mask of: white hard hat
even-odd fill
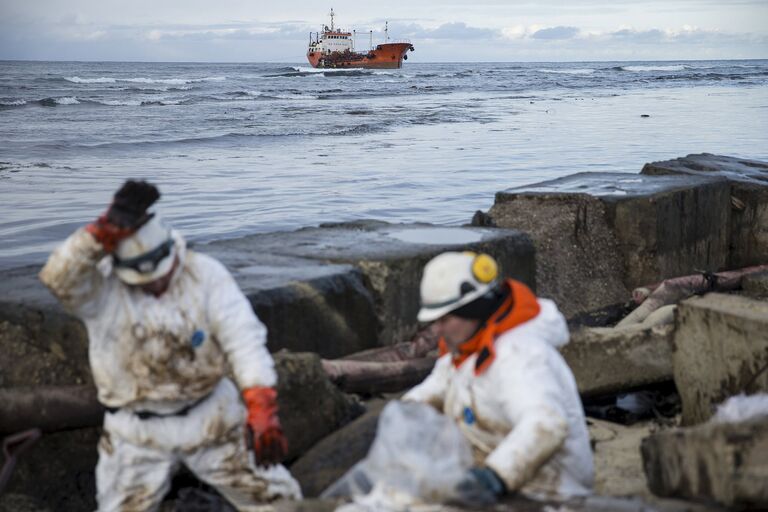
[[[496,283],[498,275],[498,267],[496,261],[489,255],[470,252],[445,252],[430,260],[425,267],[420,287],[421,307],[417,317],[420,322],[428,322],[433,321],[458,308],[473,301],[488,292]]]
[[[163,225],[159,217],[155,216],[133,234],[119,243],[113,257],[113,265],[118,278],[125,283],[132,285],[139,285],[148,283],[166,275],[171,270],[177,251],[176,245],[169,229]]]

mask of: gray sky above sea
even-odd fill
[[[343,0],[327,4],[296,0],[273,2],[246,0],[29,0],[0,0],[0,60],[69,60],[243,62],[303,62],[310,31],[318,31],[328,20],[329,8],[334,7],[337,27],[357,30],[356,49],[368,49],[370,29],[375,43],[382,41],[384,22],[388,21],[390,38],[411,40],[417,49],[410,57],[415,62],[640,60],[723,59],[768,58],[768,0],[549,0],[525,1],[479,0],[472,2],[455,0],[393,1],[377,3]]]

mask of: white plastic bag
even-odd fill
[[[473,463],[471,449],[454,421],[442,415],[429,405],[412,402],[392,401],[384,408],[379,419],[377,435],[367,456],[324,492],[322,497],[352,496],[363,508],[374,500],[379,510],[403,510],[411,505],[421,503],[439,503],[453,497],[455,487]]]

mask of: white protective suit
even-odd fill
[[[154,510],[169,487],[173,469],[182,462],[202,480],[217,488],[238,510],[263,510],[257,505],[281,497],[301,498],[299,485],[282,465],[267,468],[257,467],[245,443],[246,410],[237,391],[254,386],[275,386],[277,378],[271,356],[266,348],[266,329],[254,314],[249,303],[225,267],[211,257],[186,250],[183,238],[173,231],[179,262],[167,291],[158,298],[120,282],[112,271],[110,258],[105,258],[102,246],[84,229],[79,229],[54,251],[39,276],[66,307],[84,321],[89,335],[89,359],[100,402],[118,411],[106,413],[97,469],[97,498],[100,511]],[[151,412],[165,416],[139,417],[136,412]],[[225,377],[229,367],[238,386]],[[186,414],[173,414],[188,408]]]
[[[480,376],[474,373],[477,354],[471,355],[456,369],[449,353],[440,358],[427,379],[404,395],[403,399],[429,403],[456,421],[473,448],[476,463],[492,468],[505,483],[508,492],[519,491],[535,498],[561,498],[590,494],[593,482],[593,460],[582,406],[573,374],[556,348],[568,343],[569,335],[565,321],[552,300],[538,299],[541,310],[536,317],[501,334],[495,341],[496,358]]]

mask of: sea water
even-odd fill
[[[314,70],[302,64],[252,64],[0,62],[0,268],[41,262],[57,242],[104,210],[116,188],[127,178],[146,179],[158,184],[164,196],[157,207],[166,219],[193,240],[230,238],[252,233],[300,228],[325,222],[373,218],[393,222],[423,221],[447,226],[467,223],[475,210],[488,210],[497,191],[584,171],[639,172],[644,162],[706,152],[768,161],[768,60],[737,61],[425,64],[408,62],[399,70]]]

